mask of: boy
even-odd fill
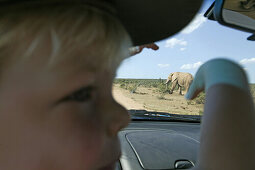
[[[0,105],[0,169],[5,170],[19,169],[24,170],[76,170],[113,169],[114,164],[120,155],[120,150],[117,132],[128,124],[129,118],[128,112],[112,98],[112,82],[114,78],[116,69],[122,59],[129,56],[128,49],[131,45],[131,41],[127,33],[118,21],[107,13],[89,5],[67,4],[60,5],[29,3],[19,3],[8,6],[1,10],[0,28],[1,70]]]

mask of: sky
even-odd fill
[[[191,23],[178,33],[164,40],[155,43],[159,46],[159,50],[155,51],[149,49],[145,49],[140,53],[123,61],[117,71],[117,78],[126,78],[149,79],[166,79],[171,72],[188,72],[194,75],[199,67],[201,65],[207,61],[214,58],[228,58],[240,64],[247,73],[250,83],[255,83],[255,55],[254,53],[255,41],[248,41],[247,39],[251,34],[220,25],[218,22],[209,20],[202,16],[214,0],[206,0],[195,18],[191,22]]]

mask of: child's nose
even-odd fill
[[[129,114],[126,109],[119,104],[113,99],[111,99],[111,101],[106,102],[108,103],[105,109],[103,109],[103,113],[101,110],[101,114],[103,114],[105,125],[106,126],[105,129],[108,136],[112,137],[117,136],[118,132],[122,129],[126,127],[129,123],[130,122],[130,118]]]

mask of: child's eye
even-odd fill
[[[85,87],[79,90],[74,92],[70,95],[64,98],[63,100],[66,101],[84,102],[89,100],[92,99],[92,94],[94,90],[94,88],[90,86],[86,87]]]

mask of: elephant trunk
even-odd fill
[[[174,92],[171,90],[169,90],[169,94],[172,94]]]
[[[168,84],[170,80],[171,79],[166,79],[168,80],[164,83],[167,84]]]

